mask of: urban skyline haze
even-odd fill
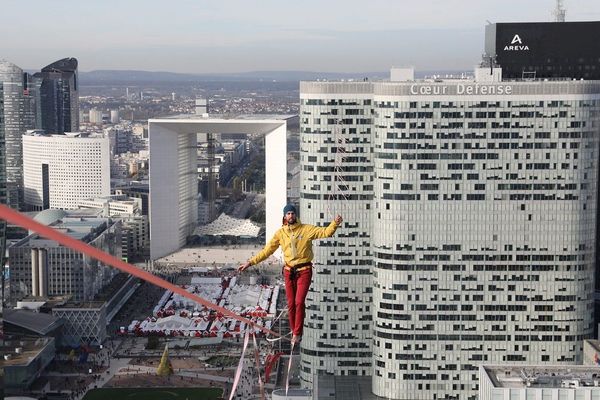
[[[1,44],[0,57],[16,64],[26,70],[37,69],[51,60],[66,57],[78,57],[81,72],[101,69],[163,71],[186,73],[226,73],[254,71],[300,70],[326,72],[386,71],[390,66],[412,66],[419,70],[453,69],[469,70],[478,62],[483,51],[483,32],[486,22],[550,21],[555,4],[554,0],[531,0],[525,3],[515,0],[492,0],[481,2],[472,0],[372,1],[368,4],[354,0],[319,2],[313,0],[297,3],[270,0],[257,3],[236,0],[220,3],[185,0],[167,4],[155,0],[119,2],[112,0],[100,2],[81,2],[70,0],[50,4],[36,0],[29,6],[23,19],[14,17],[22,14],[22,5],[14,1],[4,2],[0,16],[0,36],[10,39]],[[600,16],[600,3],[588,0],[565,0],[566,21],[598,20]]]

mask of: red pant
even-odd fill
[[[284,269],[284,275],[288,312],[290,327],[292,331],[293,335],[302,336],[303,325],[305,314],[305,300],[310,286],[312,275],[312,268],[309,268],[296,273],[295,279],[290,279],[290,272]]]

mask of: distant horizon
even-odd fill
[[[102,69],[84,70],[78,69],[78,73],[82,73],[86,74],[98,72],[115,72],[119,73],[124,72],[157,73],[184,75],[229,75],[244,74],[267,73],[313,73],[336,74],[361,74],[384,73],[388,74],[392,68],[411,68],[409,67],[402,67],[390,66],[387,70],[369,71],[358,71],[354,72],[350,71],[333,70],[329,71],[320,70],[286,69],[260,70],[243,70],[227,72],[181,72],[165,70],[137,69],[113,69],[115,68]],[[414,68],[415,72],[437,72],[466,71],[470,68],[442,68],[420,69]],[[24,68],[17,64],[25,72],[31,73],[34,72],[39,72],[40,69],[30,68]],[[475,63],[471,69],[475,67],[479,63]],[[10,60],[4,60],[10,62]]]
[[[195,81],[220,81],[225,82],[229,81],[250,82],[288,82],[311,81],[322,79],[331,81],[346,80],[360,81],[364,78],[375,80],[388,79],[390,75],[390,70],[380,71],[342,72],[307,71],[293,70],[249,71],[225,73],[182,73],[166,71],[120,70],[108,70],[79,71],[80,83],[85,86],[87,82],[96,83],[110,83],[135,84],[153,82],[168,82],[179,83]],[[447,75],[472,74],[474,70],[462,69],[436,69],[434,70],[415,70],[415,78],[421,78],[432,75]]]
[[[13,18],[23,12],[21,3],[4,2],[0,16],[0,36],[9,39],[3,42],[0,56],[23,68],[36,70],[57,59],[70,56],[78,58],[80,71],[114,70],[121,71],[149,71],[191,74],[231,74],[258,71],[308,71],[356,73],[363,71],[383,71],[392,66],[414,66],[416,71],[443,70],[467,70],[480,61],[484,46],[484,30],[487,22],[550,22],[555,5],[554,0],[488,0],[483,4],[475,0],[429,0],[393,2],[382,0],[372,0],[368,6],[357,0],[306,1],[294,3],[266,0],[256,3],[236,0],[220,3],[211,3],[188,0],[176,0],[168,5],[157,0],[85,2],[69,0],[51,3],[34,0],[28,4],[26,18]],[[600,20],[600,3],[587,0],[564,0],[567,22]]]

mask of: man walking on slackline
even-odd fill
[[[295,205],[287,204],[283,210],[283,226],[275,233],[273,237],[260,252],[238,268],[241,273],[251,265],[255,265],[269,257],[281,246],[284,256],[285,265],[283,269],[290,326],[292,331],[292,344],[300,342],[302,334],[305,311],[305,301],[312,278],[312,261],[313,257],[312,240],[331,237],[343,220],[339,214],[327,227],[319,227],[301,223],[297,216]]]

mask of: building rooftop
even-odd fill
[[[102,133],[76,132],[66,132],[63,134],[46,133],[44,130],[27,130],[24,136],[29,136],[49,138],[54,138],[63,140],[76,139],[78,140],[83,139],[105,139],[105,137]]]
[[[527,387],[532,388],[591,387],[600,385],[600,367],[575,365],[571,366],[526,366],[508,365],[504,366],[482,366],[495,388],[523,388]]]
[[[2,351],[4,355],[3,366],[4,368],[12,366],[25,366],[32,362],[45,347],[55,339],[53,338],[25,338],[21,337],[17,340],[5,340]]]
[[[524,80],[501,80],[451,79],[422,79],[402,81],[354,82],[326,82],[300,81],[300,94],[303,99],[306,95],[333,94],[357,94],[383,96],[404,96],[422,99],[432,99],[436,96],[459,96],[466,98],[472,96],[510,96],[525,95],[529,96],[548,95],[588,95],[597,94],[600,90],[600,80],[570,80],[545,78],[537,80],[528,79]]]
[[[88,211],[88,213],[95,213],[103,216],[107,216],[107,213],[116,214],[124,213],[127,209],[128,213],[141,213],[141,199],[137,198],[132,198],[125,194],[121,194],[119,195],[112,195],[92,198],[79,201],[78,205],[79,209],[88,210],[88,209],[95,210],[100,209],[100,212],[96,211]]]
[[[55,229],[74,238],[88,243],[94,240],[109,224],[111,220],[108,218],[101,218],[96,216],[103,210],[91,210],[84,209],[82,210],[68,210],[67,216],[60,212],[62,210],[45,210],[43,215],[37,221],[49,225]],[[16,247],[20,247],[32,245],[43,246],[45,241],[46,247],[55,247],[58,245],[54,241],[41,238],[38,234],[33,233],[13,245]]]
[[[62,324],[62,321],[49,314],[36,312],[25,310],[10,310],[6,309],[4,312],[4,322],[10,324],[23,328],[41,335],[45,335],[54,330]]]
[[[38,213],[33,219],[38,222],[44,225],[50,225],[63,218],[67,215],[67,211],[60,209],[47,209]]]
[[[102,308],[107,302],[101,301],[88,301],[82,302],[70,301],[68,302],[57,306],[53,308],[57,310],[72,309],[91,309],[98,310]]]
[[[107,218],[87,218],[74,216],[72,217],[65,217],[58,223],[52,226],[56,229],[62,231],[70,236],[79,240],[83,240],[87,238],[90,233],[96,231],[109,221]]]
[[[114,195],[102,196],[86,199],[82,201],[90,201],[102,203],[113,202],[118,202],[129,203],[131,204],[136,203],[136,200],[131,198],[128,196],[124,194],[116,194]]]
[[[163,119],[170,120],[174,119],[199,120],[205,120],[209,122],[216,120],[245,120],[249,121],[258,120],[282,120],[280,121],[291,119],[298,116],[295,114],[248,114],[230,115],[226,115],[210,114],[209,116],[205,116],[193,114],[181,114],[177,115],[157,118],[158,119]]]

